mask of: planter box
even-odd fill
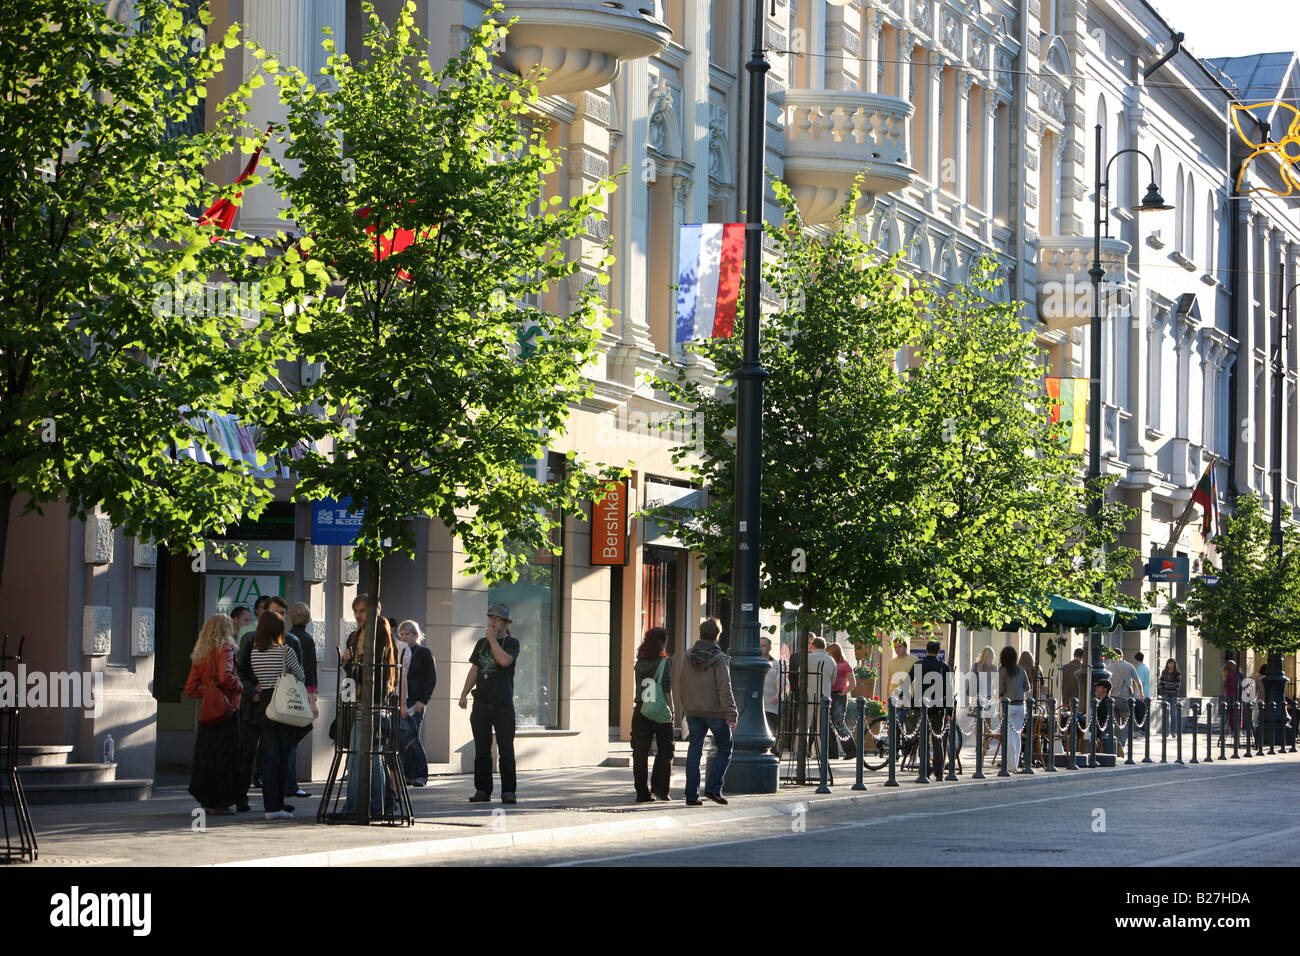
[[[868,679],[864,680],[858,679],[854,689],[850,696],[853,698],[862,697],[870,699],[874,696],[875,683],[875,679]]]

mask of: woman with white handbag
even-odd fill
[[[296,654],[284,642],[284,621],[276,614],[267,613],[259,620],[251,652],[251,668],[257,680],[253,703],[253,717],[262,728],[264,818],[270,820],[293,819],[293,807],[284,803],[286,761],[293,739],[293,728],[312,719],[304,683],[304,672]]]

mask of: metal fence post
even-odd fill
[[[1094,768],[1098,766],[1096,755],[1099,735],[1098,716],[1098,711],[1096,704],[1095,687],[1088,705],[1091,714],[1090,727],[1090,739],[1088,768]]]
[[[1003,697],[1001,701],[1002,731],[1001,750],[1001,767],[997,775],[999,777],[1006,777],[1011,776],[1007,769],[1008,763],[1007,753],[1009,742],[1009,710],[1010,702],[1009,698]]]
[[[1176,701],[1175,707],[1176,735],[1176,751],[1177,757],[1175,763],[1180,765],[1184,764],[1182,756],[1182,701],[1181,698]]]
[[[1125,765],[1133,765],[1137,762],[1133,759],[1133,736],[1134,724],[1136,720],[1137,708],[1137,700],[1130,694],[1129,701],[1129,716],[1127,724],[1126,743],[1125,745],[1126,753]]]
[[[1167,758],[1168,724],[1171,718],[1171,709],[1167,699],[1162,697],[1161,701],[1162,711],[1162,726],[1165,730],[1162,734],[1162,747],[1160,764],[1167,764]]]
[[[930,783],[929,774],[929,739],[930,735],[928,709],[925,705],[924,699],[921,700],[920,717],[918,724],[918,731],[920,735],[919,762],[920,766],[916,783],[926,784]]]
[[[864,697],[858,696],[856,700],[858,708],[858,714],[856,740],[857,744],[856,769],[856,781],[852,788],[854,790],[866,790],[863,780],[864,768],[865,711],[866,701]]]
[[[977,701],[975,723],[976,759],[976,767],[972,779],[982,780],[986,779],[983,770],[984,747],[983,724],[983,699],[979,697],[977,692],[976,699]]]
[[[832,793],[828,784],[829,767],[828,762],[829,735],[830,731],[830,712],[831,702],[829,697],[823,696],[821,703],[821,727],[820,784],[814,793],[821,794]]]
[[[948,770],[944,780],[951,782],[957,782],[956,769],[958,729],[957,724],[957,711],[954,700],[954,706],[949,725],[948,740]]]
[[[1152,762],[1150,755],[1151,702],[1149,696],[1144,698],[1144,758],[1140,763],[1147,764]]]
[[[1212,751],[1213,747],[1212,734],[1212,727],[1214,711],[1214,701],[1207,699],[1205,702],[1205,710],[1207,721],[1206,744],[1206,755],[1203,762],[1207,763],[1213,762]]]
[[[1244,730],[1245,744],[1245,758],[1251,758],[1255,755],[1252,750],[1253,724],[1253,702],[1247,701],[1242,702],[1240,723],[1242,724]]]
[[[1056,772],[1055,761],[1056,729],[1056,699],[1049,696],[1047,701],[1048,711],[1048,748],[1050,752],[1045,757],[1045,772]]]
[[[1233,752],[1232,759],[1239,759],[1239,730],[1241,721],[1240,718],[1240,701],[1235,702],[1237,703],[1229,705],[1229,711],[1232,717],[1233,731],[1234,736],[1233,743]]]
[[[1071,697],[1070,702],[1070,723],[1067,729],[1069,736],[1069,769],[1078,770],[1077,755],[1078,736],[1080,724],[1078,708],[1078,699]]]
[[[1032,763],[1034,739],[1033,724],[1033,709],[1034,699],[1027,695],[1024,702],[1025,716],[1022,728],[1025,732],[1024,753],[1024,766],[1023,773],[1027,775],[1033,775]]]
[[[1226,699],[1220,698],[1219,703],[1218,712],[1220,727],[1219,741],[1220,759],[1226,759],[1226,711]]]
[[[1192,712],[1193,720],[1192,749],[1192,755],[1189,763],[1194,765],[1199,763],[1197,755],[1197,747],[1199,723],[1200,707],[1199,701],[1189,701],[1189,708]]]
[[[889,741],[888,746],[888,777],[884,786],[887,788],[900,786],[896,778],[897,732],[897,716],[895,703],[891,693],[887,702],[888,711],[887,724]]]

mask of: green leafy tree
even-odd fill
[[[82,518],[96,505],[125,531],[187,549],[270,500],[271,487],[185,420],[181,410],[232,414],[247,422],[260,418],[271,393],[261,388],[284,345],[286,329],[275,305],[286,274],[265,275],[257,244],[212,243],[214,228],[196,224],[196,215],[214,196],[203,169],[248,141],[235,133],[252,87],[243,84],[210,116],[212,132],[186,133],[229,49],[238,44],[234,28],[209,46],[205,40],[206,11],[193,23],[182,0],[137,0],[129,25],[111,19],[97,0],[52,0],[39,4],[2,0],[0,9],[0,362],[0,572],[12,502],[27,498],[25,514],[65,498],[69,514]],[[173,448],[197,441],[221,469],[176,456]],[[230,282],[238,296],[209,297],[209,285]]]
[[[764,315],[760,358],[770,377],[765,387],[762,540],[764,606],[799,603],[802,615],[861,637],[923,621],[962,620],[997,626],[1013,618],[1045,617],[1051,593],[1089,593],[1129,575],[1133,552],[1122,549],[1101,556],[1100,542],[1113,542],[1127,512],[1109,504],[1101,527],[1087,523],[1077,457],[1065,453],[1050,422],[1033,335],[1018,319],[1015,306],[990,303],[973,287],[942,297],[923,284],[906,294],[896,258],[882,261],[862,238],[845,210],[838,227],[825,239],[802,230],[793,201],[782,183],[773,185],[786,210],[784,226],[767,228],[776,245],[765,274],[782,307]],[[717,366],[721,386],[714,390],[689,380],[684,372],[661,376],[659,384],[675,399],[702,412],[704,453],[692,470],[710,491],[710,504],[701,514],[666,507],[655,511],[724,578],[731,566],[734,450],[726,435],[735,422],[734,382],[741,358],[739,338],[706,341],[697,348]],[[898,356],[910,358],[909,367],[899,369]]]
[[[612,182],[565,203],[543,197],[544,183],[560,166],[542,128],[528,123],[537,87],[493,69],[493,47],[507,32],[489,13],[458,56],[434,73],[427,45],[415,29],[415,4],[407,3],[389,28],[367,4],[366,60],[354,64],[327,39],[329,82],[314,87],[299,71],[284,72],[263,50],[253,49],[276,78],[288,110],[285,156],[299,165],[299,172],[276,165],[273,179],[289,200],[288,215],[305,236],[286,257],[303,260],[301,355],[323,365],[320,379],[296,393],[297,409],[268,426],[271,445],[306,436],[332,439],[332,453],[308,453],[298,464],[300,496],[348,498],[364,512],[356,551],[369,562],[372,598],[377,600],[384,541],[409,554],[415,549],[411,517],[441,520],[461,542],[472,570],[493,581],[517,576],[518,565],[539,548],[552,549],[553,510],[579,515],[596,482],[576,463],[550,484],[537,481],[529,464],[541,454],[548,434],[562,434],[571,408],[592,391],[581,370],[593,359],[602,322],[593,285],[605,275],[584,283],[567,315],[534,304],[580,275],[581,263],[567,255],[572,241],[586,232]],[[372,613],[365,659],[375,661]],[[372,689],[367,680],[360,689],[363,708]]]
[[[1280,557],[1270,541],[1270,524],[1257,495],[1238,497],[1235,515],[1225,518],[1222,531],[1215,540],[1220,566],[1216,571],[1207,567],[1206,574],[1217,577],[1217,584],[1207,584],[1203,577],[1191,580],[1185,601],[1171,606],[1171,616],[1177,624],[1196,628],[1203,639],[1220,648],[1249,648],[1264,652],[1288,653],[1300,648],[1300,533],[1288,525],[1284,526],[1283,552]]]

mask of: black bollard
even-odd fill
[[[1027,696],[1024,703],[1025,715],[1022,726],[1025,736],[1024,747],[1024,764],[1023,773],[1029,775],[1034,773],[1032,766],[1034,737],[1033,732],[1033,710],[1034,698]]]
[[[1080,717],[1077,698],[1070,698],[1070,720],[1066,731],[1069,735],[1069,769],[1078,769],[1077,758],[1077,741],[1080,724]]]
[[[1134,765],[1136,762],[1133,757],[1133,733],[1137,710],[1136,705],[1137,701],[1135,697],[1129,696],[1129,714],[1126,728],[1127,730],[1125,747],[1126,751],[1125,765]]]
[[[954,707],[952,715],[950,719],[947,745],[948,753],[948,770],[945,781],[957,782],[956,769],[956,754],[958,734],[956,707]]]
[[[1205,705],[1205,709],[1207,721],[1206,725],[1207,729],[1206,734],[1206,755],[1203,762],[1208,763],[1213,762],[1212,751],[1213,747],[1212,734],[1212,728],[1214,708],[1212,700],[1206,700]]]
[[[1175,763],[1180,765],[1184,764],[1182,757],[1182,702],[1179,698],[1175,704],[1176,738],[1176,750],[1177,758]]]
[[[1143,729],[1144,733],[1144,755],[1143,764],[1148,764],[1152,762],[1150,755],[1150,739],[1151,717],[1151,701],[1149,697],[1144,697],[1144,714],[1145,716]]]
[[[1276,742],[1279,724],[1280,699],[1273,699],[1270,715],[1271,719],[1271,732],[1269,736],[1269,756],[1276,755]]]
[[[1168,724],[1171,718],[1171,709],[1167,700],[1163,697],[1161,701],[1162,709],[1162,726],[1164,730],[1162,734],[1162,747],[1161,764],[1167,763],[1167,756]]]
[[[1045,772],[1056,772],[1055,761],[1056,729],[1056,700],[1049,696],[1047,703],[1049,724],[1048,745],[1050,753],[1045,756]]]
[[[1240,703],[1236,702],[1230,705],[1230,712],[1233,718],[1233,734],[1234,734],[1232,759],[1239,759],[1239,753],[1240,717]]]
[[[920,709],[920,718],[917,732],[921,735],[920,742],[919,762],[920,766],[917,780],[917,784],[926,784],[930,783],[929,774],[929,743],[930,733],[928,721],[928,710],[923,701]]]
[[[983,713],[984,701],[976,695],[977,703],[975,723],[976,759],[976,768],[972,778],[978,780],[986,779],[983,770],[984,747],[983,726]]]
[[[1001,728],[1001,766],[997,777],[1010,777],[1007,767],[1008,762],[1007,753],[1009,741],[1009,710],[1010,702],[1008,697],[1001,698],[1001,715],[1002,719]]]
[[[821,739],[820,772],[820,784],[814,793],[821,794],[829,794],[831,790],[828,784],[829,770],[828,758],[829,736],[830,731],[829,720],[831,702],[829,697],[824,696],[821,703]]]
[[[1193,719],[1192,750],[1192,755],[1189,763],[1194,765],[1200,762],[1197,757],[1197,748],[1200,707],[1199,701],[1189,701],[1189,707],[1192,713]]]
[[[865,708],[866,704],[864,696],[856,698],[858,710],[857,729],[856,737],[857,745],[856,774],[856,781],[851,789],[860,791],[866,789],[863,779],[864,771]]]
[[[1099,735],[1098,718],[1096,704],[1095,689],[1090,699],[1089,704],[1090,715],[1089,756],[1088,768],[1094,768],[1098,766],[1096,755]]]
[[[1296,740],[1297,732],[1300,732],[1300,728],[1294,726],[1294,722],[1291,722],[1292,736],[1291,734],[1290,753],[1296,753]]]
[[[888,746],[888,777],[884,786],[887,788],[900,786],[896,778],[897,732],[897,715],[894,700],[891,694],[887,702],[888,710],[887,724],[889,741]]]
[[[1240,722],[1244,730],[1245,744],[1245,757],[1250,758],[1254,756],[1252,748],[1253,714],[1253,702],[1247,701],[1242,702]]]
[[[1227,759],[1225,754],[1226,744],[1226,701],[1221,697],[1219,701],[1218,713],[1220,726],[1219,742],[1220,760]]]

